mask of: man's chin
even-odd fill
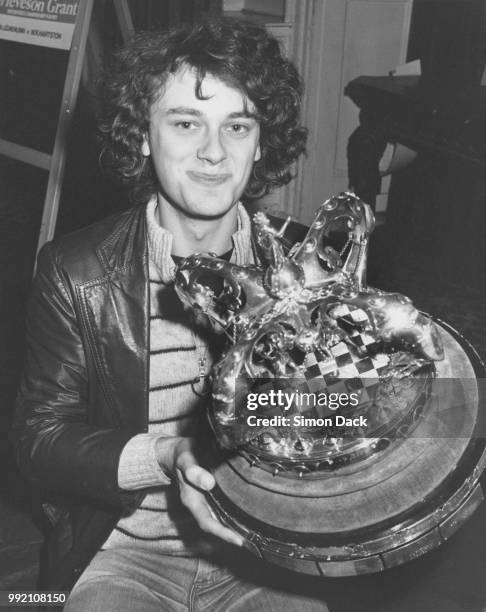
[[[169,197],[162,192],[160,194],[164,200],[181,214],[191,219],[209,220],[222,218],[232,210],[239,200],[233,193],[219,189],[200,189],[195,193],[193,189],[187,198],[182,193],[177,199]]]
[[[233,199],[227,195],[217,194],[207,194],[205,198],[202,193],[202,197],[199,201],[184,207],[184,212],[190,217],[196,219],[213,219],[222,218],[232,210],[237,203],[239,199]]]

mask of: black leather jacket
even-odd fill
[[[148,311],[148,261],[145,216],[145,207],[138,207],[45,245],[40,254],[27,319],[27,362],[19,396],[13,435],[19,465],[22,472],[42,493],[44,499],[55,499],[57,503],[45,505],[53,526],[46,542],[40,584],[42,588],[69,589],[122,515],[133,511],[141,501],[141,494],[121,491],[117,483],[118,461],[124,445],[135,434],[148,430]]]

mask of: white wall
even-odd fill
[[[347,82],[360,75],[385,75],[396,66],[405,61],[411,13],[412,0],[287,0],[287,15],[292,14],[288,24],[291,29],[287,42],[290,56],[294,59],[305,79],[304,123],[309,127],[308,156],[299,166],[299,178],[290,185],[267,197],[266,203],[288,212],[305,222],[310,222],[317,207],[331,195],[348,187],[346,148],[349,136],[358,125],[358,109],[343,93]]]

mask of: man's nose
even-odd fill
[[[209,131],[200,145],[197,152],[197,157],[202,160],[206,161],[213,165],[215,165],[223,161],[226,157],[226,151],[219,131]]]

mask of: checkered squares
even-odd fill
[[[379,377],[389,362],[389,356],[383,353],[368,353],[364,355],[354,348],[349,346],[344,342],[340,342],[330,349],[331,356],[327,356],[318,350],[307,355],[304,363],[306,384],[310,392],[319,393],[358,393],[360,398],[360,405],[373,400],[377,389],[380,383]],[[317,411],[322,409],[316,406]],[[324,416],[323,412],[320,416]]]
[[[332,309],[329,313],[331,317],[335,319],[341,328],[347,333],[349,338],[356,347],[359,354],[366,355],[374,352],[378,352],[379,348],[378,344],[373,336],[368,333],[370,329],[369,317],[363,309],[350,306],[346,304],[340,304]]]
[[[329,312],[330,316],[336,320],[339,326],[347,334],[346,342],[338,339],[327,355],[318,349],[306,354],[303,366],[304,376],[291,379],[280,379],[260,380],[252,391],[263,392],[280,388],[288,392],[295,391],[302,393],[327,394],[358,393],[360,406],[373,401],[380,382],[380,377],[390,362],[390,357],[384,353],[380,342],[371,335],[371,327],[368,316],[364,310],[340,303]],[[302,412],[309,416],[325,417],[336,413],[325,405],[313,402]],[[267,406],[264,415],[281,414],[281,407],[273,407]],[[355,412],[355,406],[341,407],[339,413],[344,414],[350,410]]]
[[[341,323],[351,325],[349,326],[362,328],[368,324],[369,320],[368,316],[363,309],[351,306],[347,304],[341,303],[330,310],[330,316],[336,319]]]

